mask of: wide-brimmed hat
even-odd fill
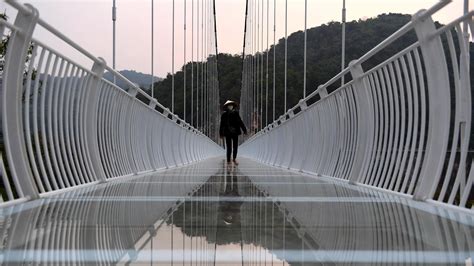
[[[223,106],[225,107],[229,105],[232,105],[237,106],[238,105],[237,102],[229,100],[227,100],[224,104]]]

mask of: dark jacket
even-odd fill
[[[231,136],[242,135],[242,129],[244,133],[247,134],[247,130],[238,112],[234,110],[230,111],[231,110],[227,110],[222,114],[221,118],[220,129],[220,136],[224,137],[225,136]]]

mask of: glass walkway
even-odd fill
[[[416,201],[398,195],[383,193],[371,188],[350,185],[346,182],[322,177],[310,176],[264,165],[243,158],[239,166],[228,166],[220,159],[211,159],[200,163],[133,178],[126,178],[95,186],[87,187],[1,209],[0,232],[2,250],[0,258],[4,265],[471,265],[474,247],[474,216]]]

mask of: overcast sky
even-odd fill
[[[38,8],[41,17],[76,42],[94,54],[104,58],[111,66],[112,62],[112,29],[111,12],[112,0],[32,0],[20,2],[29,2]],[[118,9],[117,32],[117,69],[132,69],[147,73],[151,73],[151,0],[116,0]],[[216,0],[219,51],[233,54],[240,53],[242,49],[245,6],[245,0]],[[155,0],[155,74],[162,76],[171,71],[172,53],[172,26],[172,0]],[[373,17],[383,13],[401,13],[412,14],[421,9],[428,8],[439,0],[346,0],[348,21]],[[342,0],[308,0],[308,27],[314,27],[332,21],[340,21],[341,17]],[[184,0],[175,0],[175,54],[176,70],[182,66],[184,61]],[[289,19],[287,31],[292,32],[304,29],[304,0],[288,0]],[[37,38],[49,44],[81,64],[90,65],[89,61],[43,30],[39,30],[36,34]],[[434,18],[444,23],[448,22],[461,15],[463,8],[463,0],[454,0],[451,4],[437,14]],[[277,39],[284,37],[284,8],[285,0],[275,0],[277,8]],[[187,40],[187,61],[191,60],[191,0],[186,0],[188,29]],[[11,19],[16,14],[4,1],[0,0],[0,7],[2,11],[6,10]],[[269,0],[269,8],[273,10],[273,0]],[[271,27],[274,15],[270,11]],[[474,0],[470,0],[470,6],[474,8]],[[269,36],[272,41],[273,32]],[[195,4],[201,0],[194,0]],[[266,6],[267,0],[263,0]]]

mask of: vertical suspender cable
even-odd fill
[[[206,81],[205,70],[207,66],[206,61],[205,55],[207,51],[207,47],[206,45],[207,41],[206,36],[206,29],[207,29],[205,25],[207,18],[207,12],[206,8],[207,0],[202,1],[202,23],[203,25],[201,35],[202,33],[202,74],[201,78],[202,89],[201,98],[202,106],[201,111],[202,127],[202,131],[205,135],[206,133],[206,129],[207,125],[206,116],[204,115],[206,112],[206,96],[205,98],[206,90]]]
[[[269,79],[269,0],[267,0],[267,9],[266,36],[266,83],[266,94],[265,101],[266,99],[265,110],[265,125],[268,125],[268,99]]]
[[[288,22],[288,0],[285,0],[285,52],[284,65],[285,67],[284,72],[285,70],[284,77],[284,108],[283,113],[286,113],[287,109],[287,69],[288,49],[288,38],[287,34]]]
[[[113,0],[112,14],[113,28],[113,61],[113,69],[116,69],[116,21],[117,17],[116,6],[116,0]],[[116,83],[116,78],[114,74],[113,81],[115,85]]]
[[[346,1],[344,0],[343,0],[342,17],[342,38],[341,65],[341,71],[343,71],[345,67],[345,51],[346,33],[346,4],[345,6]],[[345,79],[344,74],[341,79],[341,85],[342,87],[345,83]]]
[[[186,121],[186,58],[186,48],[187,50],[186,43],[186,37],[187,31],[186,26],[187,22],[186,1],[187,0],[184,0],[184,40],[183,38],[184,46],[183,44],[184,49],[183,54],[184,52],[183,69],[183,120]]]
[[[254,0],[253,11],[252,9],[253,14],[252,23],[253,24],[252,35],[253,40],[252,41],[252,61],[253,59],[252,68],[253,66],[252,73],[252,82],[253,92],[252,90],[253,97],[252,102],[253,100],[253,109],[252,111],[254,128],[257,129],[258,124],[257,99],[257,61],[256,59],[257,55],[257,48],[256,42],[257,38],[255,34],[256,34],[257,28],[257,19],[256,14],[257,9],[255,3],[256,3]]]
[[[191,20],[191,124],[194,128],[195,127],[194,120],[194,0],[191,0],[191,7],[192,11]]]
[[[259,131],[261,122],[260,105],[261,90],[260,81],[261,77],[260,76],[260,71],[261,65],[260,56],[258,55],[260,48],[260,0],[256,0],[256,18],[257,22],[256,37],[257,42],[256,47],[256,51],[255,55],[257,60],[256,76],[257,96],[256,100],[257,102],[257,106],[256,104],[257,112],[257,131],[258,129]]]
[[[249,113],[249,127],[252,127],[252,122],[253,100],[252,95],[253,97],[252,84],[252,64],[253,60],[252,49],[252,39],[253,41],[252,35],[253,29],[252,31],[253,26],[252,21],[252,7],[249,3],[249,14],[248,19],[249,25],[248,30],[249,28],[248,38],[249,36],[248,44],[249,48],[248,53],[249,54],[247,70],[248,76],[248,83],[247,85],[249,89],[248,95],[249,107],[248,105]]]
[[[466,43],[467,52],[466,55],[468,58],[467,57],[467,62],[470,62],[470,42],[469,27],[469,23],[466,21],[463,26],[464,36]],[[466,15],[469,11],[469,0],[464,0],[464,14]],[[470,64],[468,64],[468,68],[470,68]]]
[[[205,116],[207,124],[206,128],[207,132],[208,135],[209,133],[209,124],[210,126],[209,119],[209,63],[210,65],[209,58],[209,46],[210,36],[209,32],[210,18],[209,14],[210,12],[210,2],[211,1],[207,0],[206,15],[207,18],[206,23],[206,92],[205,96],[206,104],[206,109]]]
[[[273,117],[273,121],[277,120],[276,119],[276,102],[275,98],[276,94],[276,0],[274,0],[273,19],[274,20],[273,25],[273,72]]]
[[[151,97],[154,98],[154,0],[152,0],[151,3]]]
[[[205,94],[207,90],[206,74],[207,66],[207,57],[206,59],[205,55],[207,52],[207,29],[206,25],[207,21],[207,4],[208,0],[204,0],[203,3],[203,10],[202,8],[203,14],[202,21],[203,25],[202,32],[202,51],[203,57],[202,82],[202,89],[203,87],[202,94],[202,119],[203,123],[202,126],[202,130],[204,134],[207,134],[206,130],[207,128],[207,123],[205,115],[207,106],[206,97],[205,99]]]
[[[305,0],[305,4],[304,26],[304,79],[303,94],[303,98],[307,97],[306,96],[307,82],[307,0]]]
[[[254,60],[254,99],[255,105],[254,103],[255,124],[255,128],[257,132],[258,130],[258,120],[259,122],[258,113],[258,61],[258,16],[257,1],[255,1],[254,8],[254,46],[253,50]]]
[[[199,102],[200,104],[199,97],[199,90],[200,86],[199,70],[200,66],[199,59],[200,37],[199,18],[200,18],[199,14],[200,6],[199,1],[201,0],[197,0],[197,13],[196,11],[197,23],[196,27],[197,29],[197,35],[196,33],[197,42],[196,47],[197,45],[196,58],[196,108],[196,128],[200,129],[199,128],[200,124],[199,109]]]
[[[254,79],[254,69],[255,67],[254,54],[254,5],[252,2],[249,7],[250,15],[249,19],[250,25],[250,31],[249,38],[250,36],[249,45],[250,47],[249,52],[251,56],[249,59],[249,79],[250,97],[251,103],[250,107],[251,111],[250,121],[251,123],[251,127],[253,127],[254,123],[255,116],[254,113],[254,106],[255,108],[254,101],[255,97],[254,92],[255,94]]]
[[[215,120],[214,118],[215,123],[215,127],[216,137],[217,137],[218,128],[217,126],[217,122],[219,111],[219,97],[220,99],[219,92],[219,74],[218,59],[219,55],[218,48],[218,43],[217,26],[216,9],[216,5],[215,0],[213,0],[213,6],[214,26],[214,31],[215,51],[215,81],[215,92],[216,96],[214,97],[215,99],[215,108],[214,106],[215,114]]]
[[[172,109],[171,107],[173,114],[174,112],[174,101],[175,83],[174,78],[175,70],[174,66],[175,56],[175,0],[173,0],[172,3]]]
[[[249,0],[246,0],[245,16],[244,23],[244,38],[243,43],[242,58],[242,62],[241,69],[242,67],[241,84],[241,107],[244,110],[240,109],[245,113],[242,113],[246,116],[243,116],[246,121],[244,121],[248,124],[247,116],[248,110],[247,102],[248,100],[247,74],[246,67],[247,66],[246,62],[246,51],[247,33],[248,11],[248,6]]]
[[[205,123],[203,115],[205,107],[203,98],[205,88],[204,87],[204,64],[205,66],[204,57],[204,52],[205,48],[204,43],[204,24],[205,16],[204,18],[205,12],[205,0],[202,0],[201,3],[202,4],[201,9],[201,65],[201,90],[200,99],[201,105],[200,116],[201,126],[201,130],[202,132],[205,126]]]
[[[209,20],[209,8],[210,4],[209,0],[207,0],[206,14],[207,18],[206,23],[206,92],[204,98],[206,102],[206,110],[205,114],[206,126],[206,131],[208,135],[209,133],[209,124],[210,126],[209,119],[209,84],[210,86],[209,81],[210,81],[209,76],[209,64],[210,66],[209,49],[210,45],[209,44],[210,39],[209,28],[210,23]]]
[[[260,59],[261,57],[260,78],[260,131],[263,127],[263,100],[264,92],[263,94],[264,80],[263,76],[264,74],[264,0],[261,0],[261,26],[262,24],[261,31],[261,41],[260,45],[261,53]]]
[[[248,78],[249,84],[248,82],[249,90],[249,114],[250,112],[249,120],[250,124],[249,125],[251,128],[253,125],[253,71],[253,55],[252,51],[253,47],[253,8],[251,4],[249,4],[249,40],[248,44],[249,46],[249,51],[248,74]]]
[[[207,0],[206,7],[206,59],[206,92],[205,96],[206,106],[205,118],[206,122],[206,131],[208,136],[209,134],[209,124],[210,126],[209,119],[209,46],[210,36],[209,32],[210,18],[209,13],[210,15],[210,2],[211,1]]]

